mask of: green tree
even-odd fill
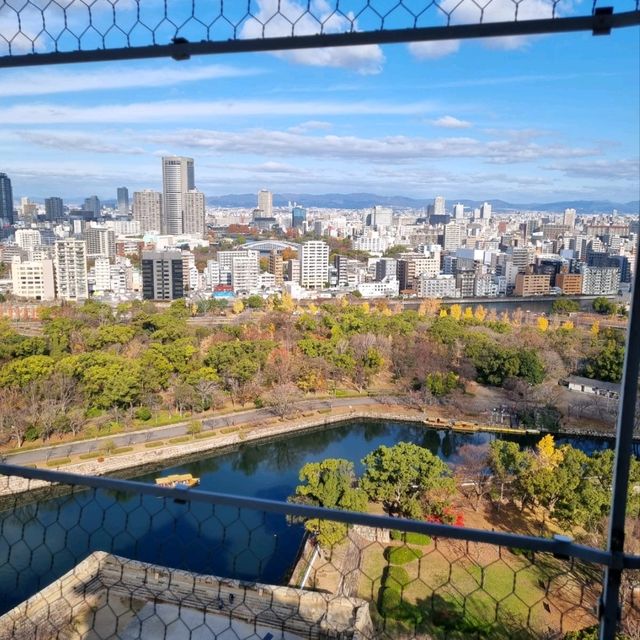
[[[532,349],[521,349],[518,353],[519,367],[517,376],[526,380],[529,384],[534,385],[540,384],[544,381],[546,372],[544,364],[538,352]]]
[[[362,489],[354,488],[355,475],[353,462],[343,459],[326,459],[320,462],[315,462],[304,465],[300,471],[299,478],[301,482],[296,488],[295,494],[289,499],[292,502],[336,509],[362,512],[366,510],[367,504],[367,495]],[[305,528],[317,536],[318,542],[324,547],[330,547],[341,541],[347,535],[348,525],[332,521],[313,518],[305,521]]]
[[[366,456],[362,461],[366,469],[359,486],[366,492],[370,499],[380,503],[388,514],[406,517],[419,518],[424,515],[424,499],[428,501],[429,493],[436,491],[453,491],[453,483],[449,466],[426,449],[414,444],[401,442],[391,448],[383,445]]]
[[[622,371],[624,359],[624,346],[612,339],[607,341],[595,355],[588,359],[584,369],[585,376],[594,379],[612,382],[620,382],[622,375]]]
[[[52,357],[44,355],[34,355],[19,359],[13,360],[4,365],[0,370],[0,387],[8,386],[13,387],[24,387],[30,383],[47,377],[52,373],[55,363]]]
[[[437,398],[441,398],[449,394],[459,386],[459,376],[450,370],[449,372],[435,372],[427,375],[425,383],[427,388],[432,395]]]
[[[615,302],[611,301],[604,297],[598,297],[593,300],[592,305],[593,309],[598,313],[605,315],[610,315],[615,314],[617,310],[617,306]]]
[[[580,305],[577,301],[565,298],[559,298],[554,301],[551,307],[551,312],[555,314],[576,312],[580,310]]]
[[[245,300],[245,304],[248,308],[253,309],[261,309],[265,306],[265,302],[261,295],[251,295]]]

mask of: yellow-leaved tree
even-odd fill
[[[450,313],[451,317],[452,317],[456,320],[460,320],[462,316],[462,309],[460,305],[459,304],[455,304],[451,306]]]
[[[475,319],[483,323],[487,315],[487,311],[482,305],[478,305],[478,306],[475,310],[474,315]]]
[[[548,330],[549,325],[549,321],[546,317],[540,316],[537,320],[537,327],[540,331],[545,332]]]
[[[240,301],[239,299],[235,301],[234,302],[232,306],[232,312],[235,314],[240,314],[244,309],[244,304],[241,299]]]
[[[539,441],[536,447],[536,451],[539,465],[543,468],[554,468],[558,466],[564,457],[563,451],[555,445],[554,435],[548,434]]]

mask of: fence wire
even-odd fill
[[[592,29],[596,33],[606,33],[613,27],[640,23],[639,0],[594,0],[591,4],[563,0],[254,0],[231,2],[220,0],[196,0],[180,2],[129,0],[4,0],[0,5],[0,66],[171,55],[179,59],[191,54],[327,46],[343,46],[373,43],[510,35],[584,29]]]
[[[511,536],[508,547],[473,541],[473,531],[394,518],[394,529],[371,525],[372,515],[330,512],[305,506],[157,487],[149,484],[101,478],[69,480],[70,474],[26,469],[0,477],[0,582],[0,640],[43,638],[181,638],[260,639],[335,638],[532,639],[561,639],[594,626],[598,621],[604,552],[592,549],[595,562],[570,556],[574,552],[589,557],[589,549],[567,546],[568,554],[533,550],[552,548],[553,541]],[[622,618],[626,629],[640,631],[640,593],[637,570],[624,571]],[[345,527],[338,541],[329,545],[305,534],[302,512],[352,521],[339,523],[321,519],[320,531]],[[30,475],[64,480],[48,485]],[[627,566],[637,566],[636,558],[627,558]],[[9,486],[21,492],[6,494]]]

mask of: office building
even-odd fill
[[[186,193],[195,189],[194,162],[192,158],[170,156],[162,158],[163,184],[162,233],[173,235],[183,234],[184,197]]]
[[[299,229],[303,229],[305,225],[307,218],[307,210],[300,206],[296,205],[292,207],[292,228]]]
[[[0,225],[12,225],[14,222],[13,198],[11,181],[5,173],[0,173]]]
[[[141,260],[142,272],[143,300],[171,300],[184,298],[183,265],[183,259],[181,251],[165,251],[161,252],[151,251],[143,251]]]
[[[327,285],[329,278],[328,271],[329,247],[324,241],[310,241],[303,244],[300,251],[300,285],[305,288],[314,289],[322,289]]]
[[[265,217],[269,218],[273,217],[273,194],[269,190],[263,189],[258,192],[257,203],[257,208],[262,212],[261,217]]]
[[[15,233],[15,242],[19,247],[30,254],[34,248],[41,245],[42,241],[40,231],[36,229],[17,229]]]
[[[55,284],[53,266],[52,260],[32,261],[23,261],[18,257],[14,257],[11,264],[12,284],[12,292],[14,296],[35,300],[49,301],[55,299]]]
[[[201,237],[205,236],[206,232],[205,221],[205,197],[203,193],[194,189],[184,193],[183,233],[197,235]]]
[[[480,218],[483,220],[488,221],[491,219],[492,211],[492,205],[486,202],[481,205],[480,210]]]
[[[87,198],[85,198],[83,210],[87,211],[92,213],[94,218],[98,218],[100,215],[102,206],[99,198],[95,195],[94,195]]]
[[[85,241],[71,238],[56,241],[54,248],[54,265],[57,295],[61,299],[69,301],[81,301],[88,298],[87,266],[87,254]]]
[[[543,274],[518,273],[516,277],[514,295],[525,297],[543,295],[548,295],[550,291],[550,276]]]
[[[388,207],[378,206],[374,206],[371,219],[372,225],[377,228],[382,228],[392,226],[393,220],[393,212],[392,208]]]
[[[133,197],[133,218],[140,223],[140,230],[142,233],[153,232],[160,233],[162,229],[162,204],[163,198],[162,193],[151,190],[145,190],[141,192],[134,192]]]
[[[463,220],[464,218],[464,206],[462,203],[458,203],[454,205],[453,210],[453,214],[454,220],[458,222]]]
[[[45,206],[45,217],[48,222],[53,222],[64,219],[64,207],[62,198],[58,197],[49,197],[51,198],[46,198],[44,202]]]
[[[433,214],[437,216],[444,216],[446,213],[446,203],[445,198],[441,196],[437,196],[434,200],[433,207]]]
[[[123,216],[128,216],[129,212],[129,193],[127,187],[118,187],[117,190],[117,205],[118,215]]]
[[[555,276],[555,286],[561,289],[562,293],[565,295],[578,295],[582,294],[582,274],[565,273],[561,273]]]
[[[457,294],[455,277],[452,275],[444,275],[430,276],[425,273],[417,279],[417,293],[420,298],[455,298]]]

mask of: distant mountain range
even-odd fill
[[[285,206],[290,202],[295,202],[307,207],[358,209],[368,208],[377,205],[402,208],[425,209],[430,201],[402,196],[385,196],[367,193],[336,194],[338,193],[316,194],[273,193],[273,206]],[[621,214],[637,214],[640,210],[640,201],[622,203],[607,201],[565,201],[546,203],[511,203],[497,199],[488,201],[492,206],[494,211],[541,211],[553,213],[561,213],[567,208],[575,208],[578,214],[610,213],[615,209]],[[252,208],[256,206],[257,198],[256,194],[233,194],[207,197],[207,203],[211,206]],[[458,200],[468,207],[479,207],[483,201],[467,200]]]

